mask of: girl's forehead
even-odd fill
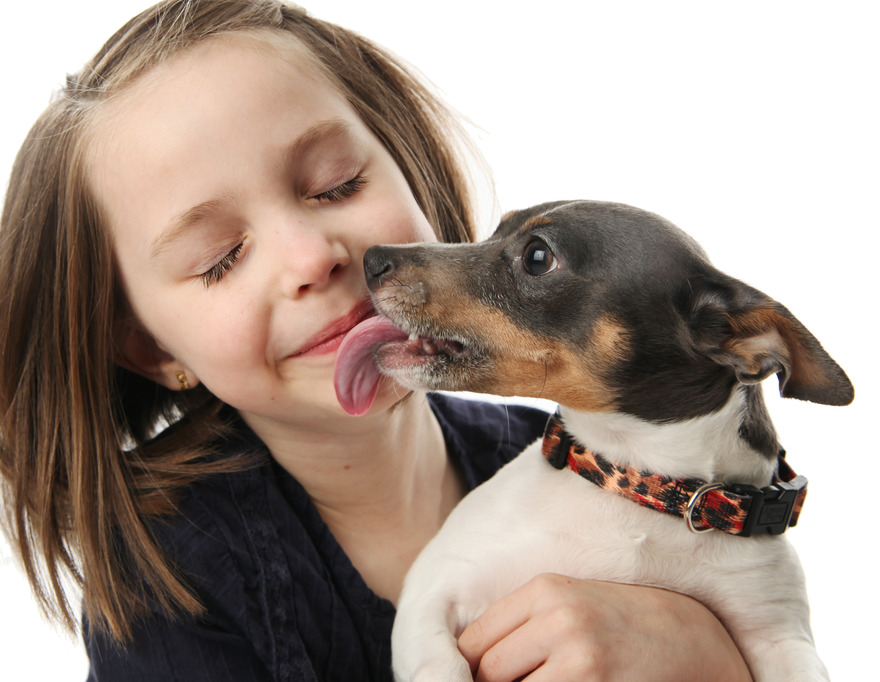
[[[165,57],[162,61],[147,68],[129,82],[120,83],[116,92],[110,95],[101,107],[112,111],[115,105],[150,94],[155,89],[179,79],[203,77],[207,83],[212,75],[222,74],[243,61],[261,71],[282,73],[295,70],[321,86],[330,89],[337,90],[324,67],[314,55],[290,33],[265,29],[225,33],[210,37],[196,44],[181,49]]]
[[[220,187],[236,189],[241,178],[233,173],[238,168],[278,158],[281,150],[319,121],[341,119],[360,129],[362,123],[345,98],[322,76],[296,41],[266,32],[217,36],[174,55],[130,83],[119,95],[99,105],[88,149],[87,180],[113,231],[122,224],[159,220],[161,210],[195,201],[195,194],[211,195]],[[184,174],[185,183],[170,180]]]
[[[211,116],[222,112],[212,111],[210,93],[235,92],[256,102],[258,93],[264,100],[266,92],[277,91],[279,100],[294,89],[302,106],[324,102],[336,108],[349,109],[348,102],[317,60],[294,36],[278,31],[263,29],[236,32],[210,37],[195,45],[181,49],[119,87],[94,107],[87,125],[87,164],[93,169],[101,164],[101,158],[118,151],[118,143],[125,134],[135,132],[144,124],[164,120],[169,134],[192,117]]]

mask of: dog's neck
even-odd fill
[[[614,463],[675,478],[696,478],[708,481],[749,484],[761,487],[769,484],[776,464],[776,459],[757,453],[741,435],[741,426],[755,398],[743,387],[738,387],[722,408],[711,414],[680,422],[657,424],[624,414],[580,412],[561,406],[560,413],[565,427],[578,442]]]

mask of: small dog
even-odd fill
[[[761,292],[714,269],[696,242],[661,217],[621,204],[577,201],[550,203],[506,215],[492,237],[480,244],[379,246],[368,251],[363,262],[376,309],[405,333],[374,349],[380,370],[410,388],[456,390],[547,398],[561,405],[543,437],[462,501],[410,569],[400,601],[392,639],[395,675],[401,680],[471,680],[471,672],[455,646],[459,632],[493,602],[540,573],[658,586],[691,595],[716,613],[732,635],[756,680],[820,680],[828,677],[813,644],[802,572],[796,554],[780,533],[796,522],[807,481],[789,470],[763,402],[760,381],[777,374],[782,396],[831,405],[846,405],[854,399],[851,382],[814,337],[787,309]]]

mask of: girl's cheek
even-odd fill
[[[436,241],[436,238],[427,220],[412,199],[412,204],[406,207],[406,210],[402,210],[398,203],[397,210],[397,218],[393,226],[393,242],[399,242]]]

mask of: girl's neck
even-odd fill
[[[416,393],[395,407],[378,415],[361,417],[351,425],[321,434],[279,429],[255,429],[279,464],[303,485],[327,525],[372,589],[379,595],[395,601],[403,576],[416,555],[435,533],[465,492],[457,471],[449,461],[442,432],[425,397]]]

